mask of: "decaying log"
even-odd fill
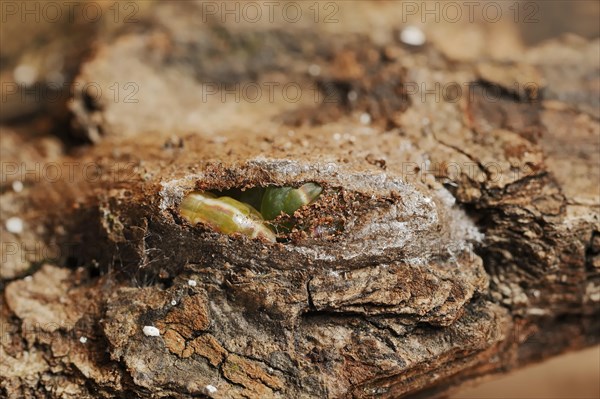
[[[78,87],[121,85],[132,96],[118,100],[79,89],[70,105],[78,137],[91,143],[64,153],[56,137],[34,138],[13,128],[3,128],[3,162],[17,167],[2,170],[2,221],[16,216],[24,222],[22,232],[3,225],[1,391],[7,397],[97,398],[272,397],[442,397],[463,383],[598,342],[600,327],[600,135],[598,107],[598,43],[567,35],[520,53],[505,33],[511,28],[475,26],[481,37],[499,38],[500,50],[468,44],[458,33],[452,45],[445,39],[461,26],[429,27],[430,43],[409,47],[397,40],[391,22],[383,42],[369,32],[369,13],[386,14],[390,4],[343,10],[347,19],[367,12],[363,26],[312,27],[303,25],[198,23],[195,4],[162,3],[151,9],[144,29],[125,29],[99,45],[77,76]],[[317,182],[325,189],[320,199],[293,215],[311,234],[291,234],[288,241],[270,244],[240,236],[223,236],[204,226],[192,226],[179,215],[178,206],[187,191],[294,185]],[[62,171],[60,178],[35,178],[25,172],[37,163],[43,175],[50,163]],[[263,91],[257,100],[243,88],[251,84]],[[10,190],[15,180],[26,184],[23,190]],[[158,328],[159,335],[148,334],[147,326]]]

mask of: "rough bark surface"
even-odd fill
[[[429,43],[410,48],[394,39],[391,5],[344,9],[345,17],[363,22],[347,27],[197,23],[197,5],[187,2],[150,7],[144,29],[126,29],[99,45],[76,77],[80,87],[135,82],[137,102],[116,101],[79,90],[70,105],[79,137],[91,143],[65,152],[58,138],[3,127],[3,161],[19,165],[2,176],[2,221],[17,215],[25,223],[22,233],[3,230],[1,392],[8,397],[96,398],[159,398],[440,397],[466,382],[598,342],[600,327],[600,211],[599,43],[570,36],[523,51],[508,27],[469,26],[499,45],[492,49],[460,35],[461,26],[427,27]],[[312,234],[293,234],[287,242],[269,244],[239,236],[225,236],[184,221],[176,211],[183,194],[194,189],[220,190],[272,185],[295,186],[314,181],[324,186],[324,195],[293,217]],[[60,179],[36,178],[24,172],[36,164],[57,164],[63,174]],[[302,98],[292,102],[276,89],[269,96],[266,87],[292,83],[301,88]],[[389,27],[372,32],[371,14],[391,14]],[[259,100],[245,98],[240,86],[254,83],[263,88]],[[143,326],[156,326],[161,336],[145,336]],[[16,179],[26,184],[22,192],[10,190]],[[433,88],[446,87],[428,95],[418,88]],[[306,73],[312,64],[321,66],[319,73]],[[240,99],[227,97],[232,86]]]

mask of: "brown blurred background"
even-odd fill
[[[451,399],[504,399],[508,398],[521,399],[593,399],[600,398],[600,345],[580,352],[566,354],[539,364],[529,366],[506,376],[497,376],[491,380],[471,388],[466,388],[452,396]]]
[[[594,0],[539,0],[535,1],[521,0],[522,18],[517,19],[526,45],[534,45],[544,40],[558,36],[564,33],[573,33],[588,38],[597,38],[600,34],[600,1]],[[510,0],[502,0],[510,4]]]

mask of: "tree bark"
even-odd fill
[[[600,138],[597,42],[569,36],[522,51],[511,26],[475,24],[468,26],[499,48],[476,44],[460,34],[461,24],[425,26],[428,43],[413,47],[398,41],[392,20],[382,27],[386,40],[378,40],[370,18],[395,12],[390,4],[343,8],[344,18],[365,18],[359,25],[222,24],[211,19],[201,22],[200,4],[161,3],[149,9],[141,29],[123,29],[102,41],[81,68],[71,106],[76,134],[90,144],[63,151],[55,136],[32,137],[30,128],[3,127],[2,219],[21,218],[25,229],[16,231],[3,222],[1,389],[6,397],[94,398],[277,397],[442,397],[465,383],[598,342],[600,327]],[[191,190],[223,190],[270,186],[296,186],[313,181],[325,188],[319,200],[293,215],[306,232],[291,233],[287,241],[271,244],[241,236],[228,236],[186,222],[177,210],[183,196]],[[15,181],[25,182],[24,190],[11,190]],[[157,327],[159,336],[147,335],[147,326]],[[51,167],[62,172],[54,179]]]

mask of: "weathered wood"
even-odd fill
[[[144,31],[127,30],[101,44],[82,67],[77,88],[93,81],[103,88],[115,83],[137,89],[131,103],[78,90],[71,107],[79,136],[93,144],[59,155],[29,146],[11,162],[27,162],[3,178],[2,220],[16,215],[24,221],[23,233],[3,231],[2,380],[0,387],[8,397],[256,397],[441,397],[465,382],[598,342],[600,290],[600,141],[596,52],[599,44],[574,37],[554,40],[518,55],[519,43],[505,42],[504,51],[444,39],[460,26],[431,27],[431,42],[414,48],[397,42],[390,22],[384,42],[367,33],[369,21],[357,28],[267,24],[227,25],[197,22],[192,3],[156,5]],[[272,244],[237,236],[223,236],[201,226],[191,226],[178,215],[177,207],[186,191],[275,185],[294,186],[311,181],[325,187],[319,200],[294,215],[303,225],[327,231],[328,235],[292,234],[287,242]],[[63,173],[60,179],[33,179],[20,171],[37,162],[55,162]],[[513,37],[509,26],[475,26],[483,37]],[[5,129],[3,150],[21,148],[22,133]],[[294,102],[282,88],[292,82],[302,96]],[[256,102],[242,87],[259,86],[263,94]],[[25,190],[15,193],[9,187],[16,180],[25,182]],[[156,326],[161,336],[145,336],[144,326]],[[373,6],[378,16],[390,11],[389,5]],[[362,6],[343,15],[360,15],[370,7]],[[27,243],[40,245],[27,252]],[[15,242],[17,252],[5,250]]]

